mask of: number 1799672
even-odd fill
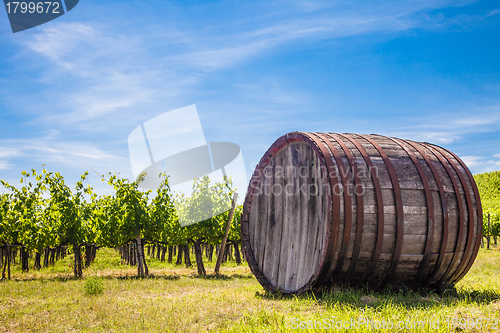
[[[9,2],[5,4],[8,14],[14,13],[14,14],[19,12],[25,14],[23,13],[39,14],[46,13],[59,14],[59,9],[60,5],[59,2]]]

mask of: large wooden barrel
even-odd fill
[[[388,286],[413,289],[422,287],[441,288],[452,285],[462,278],[470,268],[478,252],[482,233],[482,214],[479,194],[473,178],[466,165],[453,153],[436,145],[376,135],[292,132],[279,138],[263,156],[251,179],[245,200],[241,222],[242,239],[247,260],[253,273],[266,290],[297,294],[310,289],[319,289],[339,284],[378,289]]]

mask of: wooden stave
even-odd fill
[[[250,239],[248,217],[250,213],[250,208],[252,201],[252,183],[269,161],[284,145],[298,141],[303,141],[308,142],[317,155],[321,155],[319,152],[319,147],[315,145],[314,141],[305,133],[296,132],[292,132],[281,137],[270,147],[259,163],[252,177],[245,199],[241,221],[241,233],[243,249],[251,270],[263,287],[268,291],[275,292],[279,290],[259,268],[252,248],[250,244]],[[327,214],[328,218],[326,225],[326,240],[325,245],[321,254],[320,267],[325,267],[324,263],[326,258],[332,254],[332,245],[336,240],[336,232],[332,232],[333,209],[330,204]],[[321,274],[325,275],[325,271],[318,270],[312,276],[309,282],[292,292],[297,294],[303,292],[312,288],[313,284],[317,281]],[[332,195],[327,195],[328,199]],[[326,280],[328,277],[324,277]]]

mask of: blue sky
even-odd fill
[[[127,144],[128,134],[140,124],[162,113],[195,103],[208,141],[229,141],[241,145],[248,173],[271,144],[280,136],[291,131],[374,133],[434,143],[450,149],[462,157],[474,173],[500,169],[500,3],[496,1],[193,1],[187,2],[82,0],[70,13],[41,26],[12,35],[6,12],[0,9],[0,178],[17,183],[22,171],[46,165],[48,169],[61,172],[73,184],[85,170],[103,172],[116,170],[126,177],[132,176]],[[94,175],[89,181],[101,192],[107,192]]]

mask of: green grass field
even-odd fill
[[[73,279],[71,267],[72,255],[41,271],[20,272],[18,265],[13,267],[13,280],[0,282],[0,332],[204,332],[302,332],[333,331],[340,327],[341,331],[432,332],[466,331],[477,332],[500,332],[500,256],[500,246],[491,250],[481,250],[472,269],[455,288],[442,294],[409,292],[381,293],[359,290],[337,290],[321,294],[308,294],[297,297],[282,297],[265,293],[246,265],[237,266],[230,262],[222,267],[220,276],[212,276],[214,263],[207,263],[207,277],[197,277],[195,268],[190,269],[161,262],[155,259],[148,259],[151,276],[147,278],[135,278],[136,269],[120,264],[119,253],[110,249],[100,249],[93,265],[85,270],[83,279]]]

